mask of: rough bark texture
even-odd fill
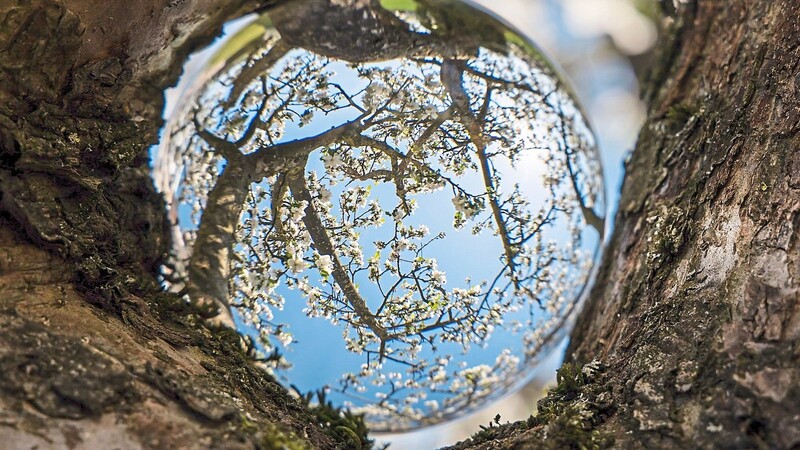
[[[800,171],[800,3],[793,0],[764,2],[740,1],[687,1],[668,17],[656,64],[646,82],[644,95],[649,104],[649,116],[629,163],[614,233],[593,292],[575,327],[565,367],[560,370],[558,387],[539,406],[539,415],[524,423],[488,428],[458,448],[561,448],[565,446],[645,448],[800,448]]]
[[[293,399],[248,359],[232,331],[205,328],[197,312],[174,296],[160,292],[155,276],[167,246],[163,201],[154,191],[149,176],[147,148],[157,140],[164,88],[175,81],[188,51],[218,35],[222,22],[271,2],[239,2],[136,0],[122,2],[9,0],[0,2],[0,331],[0,446],[5,449],[52,448],[353,448],[361,445],[359,424],[338,417],[327,407],[312,409]]]
[[[234,335],[200,325],[197,312],[158,290],[154,275],[167,245],[162,201],[152,190],[145,158],[160,125],[161,90],[177,77],[181,61],[192,48],[216,35],[223,20],[267,4],[254,2],[135,0],[123,2],[8,0],[0,2],[0,361],[0,442],[7,448],[197,448],[360,447],[359,426],[322,408],[313,412],[291,398],[248,361]],[[800,308],[798,300],[800,209],[800,7],[796,1],[689,1],[672,13],[657,64],[646,83],[650,114],[630,163],[614,235],[595,288],[576,327],[571,348],[572,361],[559,371],[559,384],[539,406],[540,414],[525,422],[486,429],[461,448],[666,447],[791,448],[800,446]]]

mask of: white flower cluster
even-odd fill
[[[248,327],[258,333],[265,353],[291,348],[294,353],[272,358],[275,370],[293,363],[300,368],[317,348],[360,363],[324,382],[377,425],[433,423],[495,395],[518,380],[520,372],[534,363],[570,314],[591,269],[591,249],[583,209],[599,206],[602,187],[590,133],[575,105],[539,63],[514,49],[506,55],[483,49],[463,67],[461,89],[470,98],[467,112],[452,103],[454,86],[442,82],[444,60],[437,58],[346,65],[301,49],[293,49],[278,64],[251,80],[236,79],[243,66],[229,67],[213,80],[199,98],[218,103],[185,111],[184,126],[172,135],[186,171],[180,182],[180,201],[190,210],[193,223],[186,232],[201,224],[208,197],[228,162],[204,135],[209,133],[232,144],[250,129],[258,130],[238,150],[251,161],[281,161],[252,173],[251,191],[241,211],[230,263],[230,296]],[[309,329],[335,326],[342,342],[309,342]],[[287,143],[291,158],[269,152]],[[308,322],[286,319],[301,310]],[[529,174],[541,174],[541,184]]]

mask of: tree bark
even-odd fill
[[[456,448],[585,448],[609,446],[625,448],[800,448],[800,155],[800,3],[791,0],[770,2],[742,0],[728,2],[689,0],[668,14],[655,65],[644,83],[644,97],[649,105],[648,117],[629,163],[613,234],[594,287],[574,329],[565,366],[559,372],[559,385],[539,404],[539,416],[517,424],[489,428]]]
[[[363,426],[327,407],[311,408],[291,397],[248,358],[234,332],[206,327],[197,312],[177,297],[160,291],[156,276],[169,243],[162,198],[155,193],[149,175],[147,148],[158,140],[164,88],[175,82],[188,52],[219,35],[222,22],[275,2],[242,0],[233,2],[144,0],[122,2],[11,0],[0,2],[0,283],[0,445],[4,449],[97,448],[359,448],[364,434]]]
[[[274,1],[137,0],[105,3],[86,0],[8,0],[0,3],[0,362],[0,443],[11,448],[356,448],[366,443],[361,426],[326,408],[312,409],[293,399],[249,360],[232,333],[204,326],[198,312],[160,289],[155,278],[169,240],[162,204],[148,176],[147,147],[158,139],[163,88],[174,82],[187,53],[218,34],[222,22]],[[800,194],[800,5],[795,1],[689,0],[668,13],[657,62],[644,86],[650,114],[629,164],[615,229],[595,286],[574,331],[568,364],[559,371],[559,383],[529,421],[486,429],[459,448],[663,447],[788,448],[800,447],[800,285]]]

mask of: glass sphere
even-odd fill
[[[232,308],[239,331],[256,339],[271,372],[303,391],[325,390],[327,399],[364,415],[373,430],[403,430],[431,424],[471,410],[522,385],[551,346],[562,336],[587,282],[603,238],[603,180],[594,137],[570,91],[541,51],[509,26],[463,2],[443,0],[296,0],[268,10],[222,42],[193,76],[168,122],[155,169],[176,227],[173,268],[191,296],[206,297]]]

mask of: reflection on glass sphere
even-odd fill
[[[181,232],[176,235],[175,266],[193,300],[229,305],[242,332],[256,338],[273,373],[305,391],[327,389],[327,398],[363,414],[374,430],[401,430],[431,424],[469,411],[521,384],[550,345],[556,343],[586,284],[603,235],[603,184],[594,138],[573,98],[539,50],[507,26],[464,3],[444,0],[297,0],[269,10],[223,43],[167,123],[167,144],[160,147],[159,164],[180,168],[170,191],[171,213]]]

